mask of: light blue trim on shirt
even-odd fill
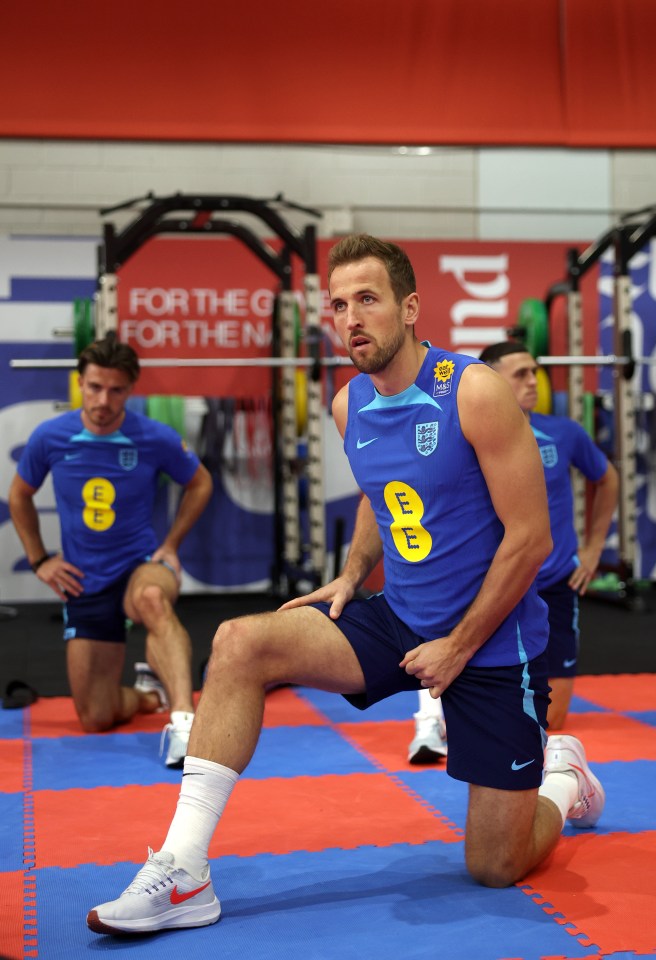
[[[531,426],[532,431],[536,439],[540,439],[547,440],[554,442],[554,438],[551,436],[543,432],[537,428],[532,425]]]
[[[376,393],[373,400],[358,411],[360,413],[367,410],[378,409],[393,408],[414,405],[428,404],[432,405],[442,412],[442,409],[436,401],[414,384],[399,394],[390,396],[386,396]]]
[[[120,430],[107,435],[101,435],[95,434],[85,428],[78,434],[70,437],[70,442],[105,442],[135,445],[133,441],[122,433]]]

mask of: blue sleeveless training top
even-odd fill
[[[396,396],[378,395],[369,376],[362,373],[349,382],[348,417],[344,447],[357,483],[370,500],[383,543],[385,575],[384,595],[400,619],[427,640],[445,636],[457,625],[476,596],[504,533],[495,511],[474,450],[462,434],[457,407],[457,392],[463,370],[476,359],[430,347],[414,384]],[[486,666],[515,664],[533,658],[547,646],[546,608],[533,587],[470,661],[472,665]]]

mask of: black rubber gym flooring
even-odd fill
[[[581,646],[579,668],[580,674],[656,673],[656,589],[652,588],[641,595],[644,611],[634,612],[621,603],[583,597],[581,603]],[[18,679],[34,688],[40,696],[69,696],[65,668],[60,603],[20,604],[15,606],[16,616],[8,619],[0,614],[0,693],[4,692],[8,683]],[[283,601],[275,595],[243,593],[183,596],[178,603],[178,613],[191,635],[193,646],[195,687],[199,689],[201,666],[209,654],[213,635],[219,623],[234,616],[276,609]],[[133,663],[143,659],[143,630],[137,627],[129,633],[124,682],[133,684]]]

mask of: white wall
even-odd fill
[[[42,341],[44,332],[70,326],[70,303],[23,304],[8,300],[8,276],[71,276],[96,279],[95,251],[105,218],[120,229],[136,216],[136,208],[101,217],[100,209],[153,193],[160,198],[176,192],[241,195],[268,199],[282,193],[289,201],[319,210],[324,216],[316,222],[320,238],[358,231],[403,239],[592,241],[616,221],[622,213],[656,204],[656,151],[565,150],[561,149],[482,149],[331,146],[184,145],[145,143],[25,141],[0,141],[0,343]],[[40,599],[39,584],[34,577],[23,577],[25,595],[15,587],[19,578],[10,572],[19,546],[12,527],[1,518],[0,599]],[[14,464],[6,455],[3,460],[0,512]],[[328,477],[327,500],[345,493],[331,487],[331,477],[346,478],[344,465]],[[284,210],[285,219],[301,228],[309,221],[307,215]],[[3,419],[19,422],[19,409],[5,406]],[[35,403],[22,418],[47,415]],[[258,219],[247,224],[258,233],[265,229]],[[51,531],[47,543],[53,548],[55,533]],[[13,263],[18,247],[21,263]],[[8,437],[0,445],[8,452]]]
[[[317,225],[321,237],[357,230],[398,238],[527,239],[571,240],[593,239],[626,211],[656,203],[656,151],[595,150],[323,146],[193,145],[84,141],[0,140],[0,233],[100,236],[102,225],[99,209],[153,192],[162,197],[175,192],[233,194],[269,198],[281,193],[289,200],[320,210],[325,216]],[[119,228],[133,216],[134,212],[112,213],[109,218]],[[307,223],[307,217],[298,215],[298,225]]]

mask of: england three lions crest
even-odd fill
[[[438,439],[438,421],[416,424],[415,428],[416,432],[416,447],[419,453],[424,456],[428,456],[436,450]]]
[[[120,466],[125,470],[128,471],[135,469],[138,463],[138,453],[136,449],[131,447],[129,448],[126,447],[119,450],[118,457]]]
[[[552,468],[556,466],[558,462],[558,453],[557,448],[554,444],[550,444],[539,447],[542,461],[545,468]]]

